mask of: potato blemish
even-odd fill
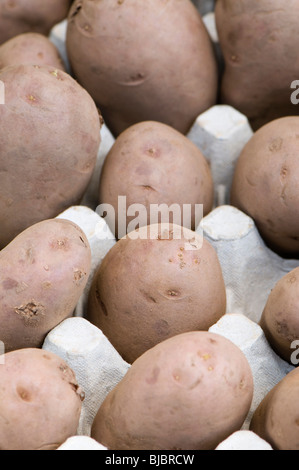
[[[201,356],[204,361],[206,361],[211,358],[211,355],[207,353],[206,353]]]
[[[52,71],[49,73],[58,79],[58,80],[63,81],[63,80],[57,69],[56,69]]]
[[[6,278],[2,283],[3,289],[8,290],[10,290],[17,287],[18,286],[18,282],[15,280],[10,278]]]
[[[179,296],[180,294],[181,293],[175,290],[170,290],[168,291],[167,292],[167,296],[171,298],[174,298]]]
[[[100,308],[101,308],[103,314],[107,317],[108,315],[108,311],[105,304],[104,303],[101,298],[101,297],[100,293],[98,289],[96,289],[95,294],[96,294],[96,298]]]
[[[79,269],[75,269],[74,272],[74,280],[77,285],[80,285],[85,278],[86,274],[86,273]]]
[[[146,379],[146,383],[150,385],[152,385],[156,383],[158,379],[160,373],[160,369],[159,367],[155,367],[152,372],[151,376],[147,378]]]
[[[68,382],[74,391],[79,397],[81,401],[84,401],[85,397],[85,393],[82,389],[74,379],[74,373],[70,367],[66,364],[60,364],[58,368],[62,374],[62,380],[64,380]]]
[[[54,240],[50,243],[51,248],[55,250],[63,250],[67,251],[69,248],[69,240],[66,238],[62,239]]]
[[[14,310],[15,312],[26,320],[32,321],[33,320],[38,320],[40,316],[44,316],[45,314],[45,308],[42,304],[37,302],[33,299],[32,301],[26,304],[24,304],[18,307],[15,307]]]
[[[30,94],[26,96],[26,101],[27,101],[31,104],[33,104],[37,102],[38,101],[36,97],[32,94]]]
[[[76,383],[72,382],[70,382],[70,384],[75,393],[77,394],[81,401],[82,402],[84,401],[85,397],[85,393],[81,387]]]
[[[44,281],[42,284],[43,289],[48,289],[52,287],[52,283],[49,281]]]
[[[82,243],[83,244],[86,249],[87,247],[87,245],[83,238],[80,236],[79,238]]]
[[[18,386],[16,390],[18,395],[23,401],[30,402],[32,397],[32,395],[27,389],[22,386]]]
[[[279,137],[279,138],[274,139],[269,146],[269,150],[272,152],[277,152],[281,150],[283,143],[283,139]]]

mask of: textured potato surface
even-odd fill
[[[222,441],[242,426],[250,407],[253,394],[253,382],[251,370],[246,358],[238,347],[222,336],[207,332],[191,332],[178,335],[163,342],[148,351],[135,361],[121,382],[110,392],[101,406],[93,423],[91,436],[110,449],[115,450],[212,450]]]
[[[115,136],[131,125],[146,120],[156,120],[170,125],[185,134],[189,129],[198,115],[216,103],[218,76],[216,60],[210,38],[200,15],[190,0],[150,0],[146,1],[134,0],[75,0],[68,18],[67,49],[73,72],[78,80],[89,92],[100,108],[110,130]]]
[[[271,445],[274,450],[293,450],[291,451],[299,450],[298,435],[298,420],[299,408],[298,404],[299,382],[299,369],[294,369],[283,378],[266,396],[255,411],[250,425],[250,429]]]
[[[115,219],[110,222],[110,229],[121,238],[125,233],[118,235],[119,203],[119,197],[126,197],[126,232],[131,231],[137,227],[129,228],[137,216],[138,204],[144,209],[144,217],[140,218],[139,226],[162,222],[172,222],[186,227],[195,231],[200,221],[197,212],[201,204],[200,215],[204,216],[212,210],[214,192],[212,175],[207,161],[197,146],[179,132],[167,125],[157,122],[146,121],[132,126],[121,134],[108,154],[105,160],[101,175],[99,187],[99,204],[112,204],[115,211]]]
[[[6,352],[27,347],[41,347],[45,336],[62,321],[72,315],[87,282],[90,271],[91,261],[91,251],[86,237],[82,230],[74,223],[61,219],[54,219],[40,222],[28,228],[17,237],[6,247],[0,253],[0,339],[4,344]]]
[[[194,232],[175,225],[157,224],[132,232],[122,239],[109,251],[95,275],[90,291],[87,316],[91,322],[101,329],[125,360],[131,363],[147,350],[163,340],[180,333],[195,330],[207,330],[226,312],[226,292],[220,264],[216,252],[210,243]]]
[[[72,0],[0,0],[0,44],[17,35],[27,32],[36,32],[48,36],[52,27],[67,17],[68,12],[72,2]]]
[[[41,65],[50,65],[55,68],[65,71],[65,66],[61,58],[57,49],[51,41],[44,35],[37,33],[23,33],[7,41],[0,46],[0,69],[9,66],[22,64]]]
[[[51,66],[17,65],[0,70],[0,79],[5,85],[5,104],[0,106],[0,118],[1,122],[0,137],[0,248],[4,247],[23,230],[39,221],[55,217],[69,207],[79,203],[89,183],[94,169],[101,140],[100,132],[101,122],[95,103],[90,96],[70,75]]]
[[[0,450],[55,450],[64,443],[66,439],[76,434],[79,422],[84,392],[78,384],[74,373],[62,359],[51,352],[30,348],[11,352],[4,355],[4,363],[0,365]]]
[[[283,116],[298,115],[298,106],[294,106],[291,101],[291,83],[298,78],[299,60],[297,50],[299,35],[297,20],[299,12],[299,0],[290,0],[286,3],[279,0],[253,0],[247,1],[225,0],[216,0],[215,13],[218,35],[225,62],[225,70],[221,87],[221,101],[234,107],[248,117],[252,126],[255,130],[270,122]]]
[[[265,242],[271,249],[284,257],[298,257],[299,251],[299,194],[298,190],[299,180],[299,171],[298,160],[299,142],[298,135],[299,117],[291,116],[273,121],[259,129],[244,148],[236,165],[231,191],[231,204],[237,207],[248,215],[253,218]]]

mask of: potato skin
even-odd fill
[[[76,434],[78,427],[84,393],[78,384],[74,373],[62,359],[51,352],[31,348],[11,352],[4,355],[4,363],[0,367],[0,450],[56,450],[67,438]]]
[[[279,280],[271,291],[261,317],[260,325],[265,333],[267,339],[276,353],[286,361],[292,364],[292,356],[293,350],[291,346],[293,342],[299,338],[299,320],[298,316],[299,300],[299,268],[295,268]]]
[[[146,121],[132,126],[126,130],[117,138],[115,143],[106,157],[101,174],[99,189],[99,204],[111,204],[115,210],[115,221],[110,228],[118,236],[118,196],[126,196],[127,208],[135,204],[142,204],[147,210],[147,219],[143,225],[153,223],[150,218],[151,213],[150,206],[154,204],[165,204],[170,207],[174,204],[179,204],[181,217],[177,220],[169,220],[177,224],[184,225],[192,230],[196,229],[195,204],[203,204],[203,215],[209,213],[213,206],[213,182],[210,168],[201,151],[185,136],[169,126],[158,122]],[[183,204],[191,205],[192,212],[190,220],[183,220]],[[136,216],[136,215],[126,217],[126,227]]]
[[[175,336],[155,346],[135,361],[123,379],[108,395],[98,411],[92,427],[91,436],[111,450],[213,450],[222,441],[242,426],[250,407],[253,394],[253,381],[251,371],[247,360],[239,348],[226,338],[210,332],[190,332]]]
[[[51,41],[44,35],[37,33],[23,33],[7,41],[0,46],[0,70],[7,66],[23,64],[44,65],[50,65],[55,68],[65,71],[65,67],[57,49]]]
[[[180,333],[195,330],[207,330],[226,313],[226,292],[220,264],[216,252],[209,242],[193,232],[175,225],[158,224],[136,230],[124,237],[109,251],[95,275],[90,290],[87,312],[87,318],[103,332],[126,361],[131,363],[147,350],[163,340]],[[137,234],[140,238],[134,239]]]
[[[294,106],[291,101],[291,83],[297,78],[299,65],[297,46],[299,37],[297,20],[299,12],[299,0],[289,0],[287,9],[283,7],[281,0],[252,0],[245,2],[240,2],[233,0],[217,0],[215,10],[216,22],[220,44],[225,59],[225,72],[223,76],[221,88],[221,102],[233,106],[248,117],[254,131],[271,121],[284,116],[298,115],[298,106]]]
[[[266,244],[274,251],[284,257],[299,257],[299,195],[298,191],[299,177],[298,157],[299,145],[298,133],[299,117],[291,116],[276,120],[264,126],[255,133],[243,150],[236,165],[231,191],[231,204],[237,207],[248,215],[253,218]]]
[[[299,369],[294,369],[285,376],[266,396],[262,401],[256,410],[251,421],[250,429],[270,444],[274,450],[299,450],[298,437],[298,423],[299,405],[298,401],[299,387]]]
[[[138,122],[149,120],[164,122],[185,134],[189,129],[198,115],[216,103],[218,82],[216,60],[208,33],[197,10],[189,0],[155,0],[144,2],[137,0],[127,0],[123,2],[116,0],[75,0],[68,18],[67,47],[68,55],[74,74],[78,80],[89,92],[100,108],[109,129],[116,136],[128,127]]]
[[[26,228],[42,220],[53,218],[69,207],[79,203],[91,178],[101,140],[100,133],[101,124],[97,108],[91,97],[69,74],[49,66],[16,65],[3,69],[0,73],[0,78],[5,84],[5,105],[0,105],[0,117],[1,121],[0,138],[0,220],[1,227],[0,238],[0,248],[4,247]]]
[[[0,44],[17,35],[27,32],[36,32],[48,36],[52,27],[67,17],[68,12],[73,0],[15,0],[11,1],[5,0],[0,0]]]
[[[68,317],[72,316],[79,299],[87,282],[90,271],[91,261],[90,247],[86,237],[80,228],[74,223],[61,219],[54,219],[41,222],[30,227],[22,233],[0,252],[0,340],[4,343],[6,352],[22,348],[41,347],[45,337],[51,329]]]

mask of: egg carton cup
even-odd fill
[[[216,0],[192,0],[192,2],[196,7],[202,16],[206,15],[206,14],[214,11],[215,5]]]
[[[222,268],[227,296],[227,313],[209,330],[228,338],[241,349],[250,364],[254,381],[254,395],[250,410],[241,430],[235,433],[218,446],[216,450],[271,450],[271,446],[249,430],[249,423],[256,408],[269,391],[294,367],[277,356],[268,343],[259,323],[268,296],[275,284],[281,277],[299,265],[299,260],[286,260],[275,254],[265,245],[252,219],[228,203],[235,164],[242,150],[253,134],[246,117],[230,106],[217,105],[199,115],[186,135],[202,152],[209,162],[214,182],[214,207],[211,213],[203,218],[197,229],[215,248]],[[97,212],[99,179],[104,161],[115,140],[105,123],[100,131],[102,139],[94,172],[80,206],[71,207],[58,216],[76,223],[84,231],[90,244],[92,261],[89,279],[72,318],[65,320],[48,334],[42,348],[51,351],[63,358],[75,372],[79,385],[86,391],[77,435],[67,440],[58,450],[107,450],[101,444],[94,441],[90,436],[92,423],[97,412],[107,395],[122,379],[130,368],[101,331],[85,318],[89,291],[94,275],[108,252],[117,242],[105,221]],[[219,68],[223,63],[215,24],[214,1],[193,0],[202,15],[216,52]],[[71,72],[65,45],[66,25],[65,20],[52,30],[50,38],[59,50],[69,73]]]
[[[232,435],[220,444],[216,449],[216,451],[248,451],[252,450],[259,451],[266,451],[273,450],[269,444],[254,433],[250,431],[238,431]]]

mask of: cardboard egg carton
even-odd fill
[[[235,164],[242,150],[253,134],[246,117],[229,106],[217,105],[198,116],[187,135],[201,150],[210,164],[214,182],[214,207],[211,213],[204,217],[197,229],[210,242],[217,252],[222,269],[227,292],[227,313],[209,330],[228,338],[240,348],[248,359],[254,377],[254,395],[251,408],[242,428],[218,446],[217,450],[271,450],[271,446],[249,430],[250,420],[257,406],[271,389],[294,367],[277,356],[268,343],[259,325],[259,321],[268,296],[277,281],[285,274],[299,265],[299,260],[287,260],[278,256],[267,247],[261,238],[253,220],[229,204],[229,195]],[[75,372],[79,384],[86,392],[77,435],[67,440],[58,450],[106,450],[90,437],[91,426],[97,411],[107,395],[125,375],[130,367],[121,357],[101,331],[85,319],[88,294],[93,277],[105,256],[116,242],[105,221],[96,213],[98,185],[103,163],[115,140],[105,124],[101,130],[102,140],[95,170],[90,184],[80,206],[71,207],[58,217],[71,220],[80,226],[89,240],[92,256],[91,273],[85,290],[78,304],[73,318],[67,319],[51,331],[46,338],[43,348],[61,356]],[[222,64],[213,10],[215,2],[208,0],[193,0],[201,13],[215,48],[220,68]],[[51,38],[58,48],[69,69],[65,45],[66,21],[52,29]]]

